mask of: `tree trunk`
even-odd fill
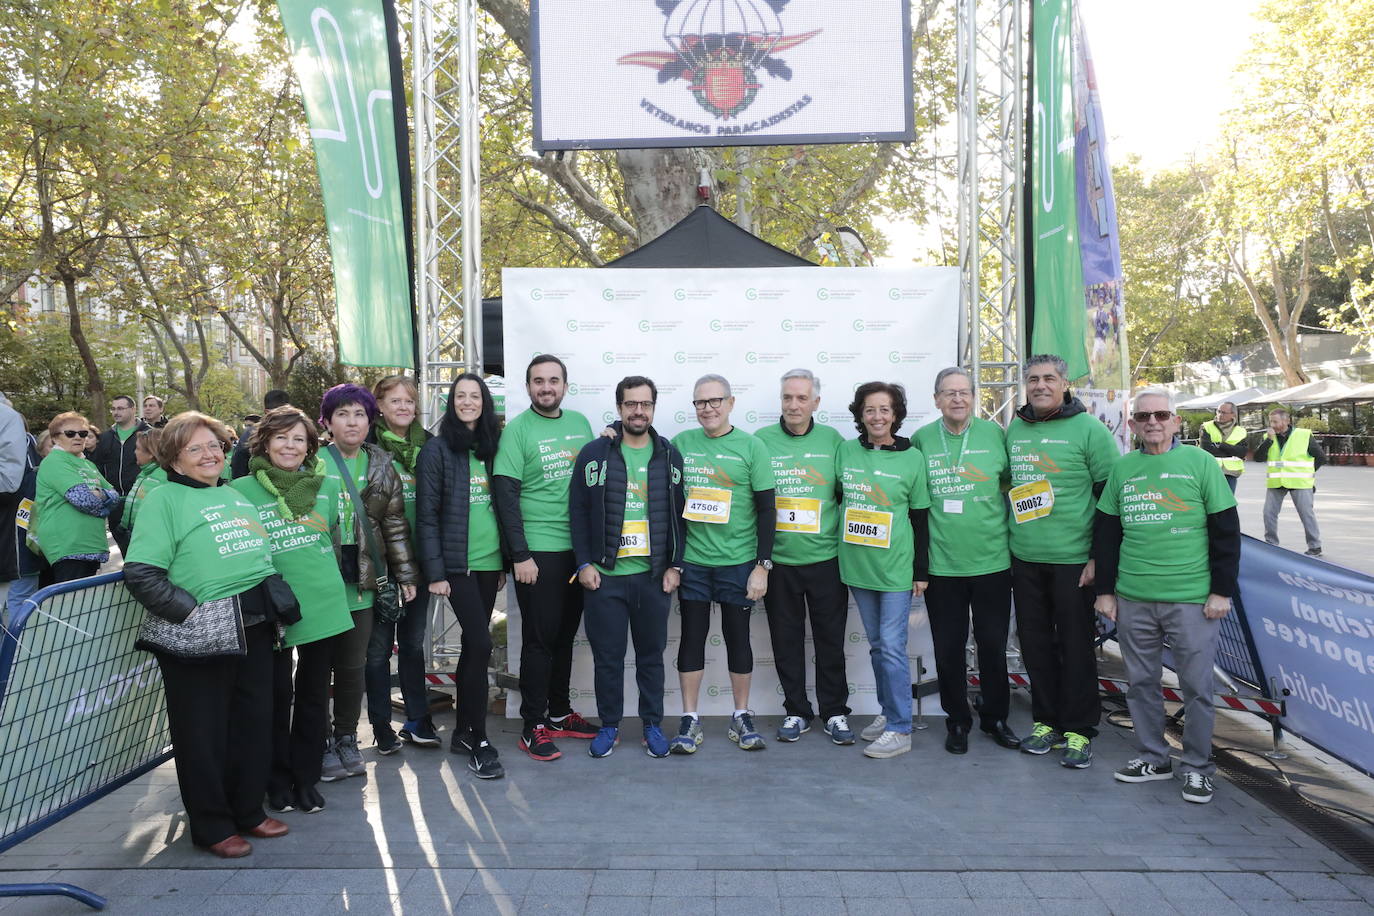
[[[617,151],[617,163],[624,182],[626,198],[638,231],[638,245],[643,245],[659,236],[689,214],[696,207],[699,170],[693,150],[674,148],[670,149],[638,149]]]
[[[107,417],[107,406],[105,386],[97,363],[84,331],[77,296],[77,275],[65,261],[58,265],[57,271],[64,288],[69,314],[69,329],[85,369],[87,377],[87,393],[90,400],[91,421],[98,424]]]

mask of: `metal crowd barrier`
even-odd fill
[[[0,644],[0,808],[0,853],[167,761],[172,756],[160,671],[152,655],[133,647],[144,609],[125,590],[122,571],[44,588],[16,613]],[[0,897],[37,894],[70,896],[98,909],[106,905],[102,897],[66,884],[0,885]]]

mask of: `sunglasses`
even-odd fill
[[[89,430],[74,430],[69,429],[61,431],[68,439],[79,438],[83,439],[87,438],[89,434]]]
[[[1132,414],[1132,419],[1138,423],[1143,423],[1152,418],[1157,421],[1162,423],[1167,421],[1172,418],[1173,412],[1169,410],[1157,410],[1155,411],[1137,411]]]

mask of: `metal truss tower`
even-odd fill
[[[1022,0],[957,0],[958,234],[962,321],[959,346],[961,364],[970,369],[980,410],[987,416],[1008,420],[1019,397],[1021,362],[1024,356],[1024,299],[1019,268],[1023,257],[1023,175],[1026,36]]]

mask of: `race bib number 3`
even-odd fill
[[[1048,516],[1052,511],[1054,503],[1053,488],[1048,480],[1043,479],[1012,488],[1008,493],[1015,520],[1019,524]]]
[[[683,518],[689,521],[711,524],[725,524],[729,522],[732,495],[731,491],[725,489],[701,487],[691,487],[688,492]]]
[[[851,544],[886,549],[890,547],[892,513],[849,507],[845,507],[843,542]]]
[[[650,555],[648,523],[646,520],[625,520],[623,524],[620,539],[620,544],[617,554],[617,558],[632,557],[646,557]]]
[[[821,503],[819,499],[805,498],[777,497],[775,501],[776,513],[776,530],[780,532],[788,532],[818,534],[820,530]]]

